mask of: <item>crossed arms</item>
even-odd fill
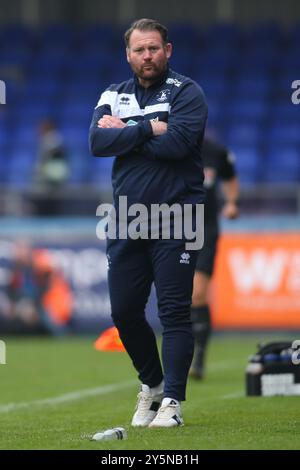
[[[161,121],[142,121],[133,126],[128,126],[119,118],[111,115],[111,108],[107,105],[96,108],[91,125],[89,138],[91,153],[95,156],[119,156],[138,149],[140,155],[154,159],[179,160],[187,156],[203,134],[207,117],[207,107],[201,91],[193,82],[188,82],[180,91],[172,104],[168,124]]]

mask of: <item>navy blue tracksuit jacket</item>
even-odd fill
[[[128,204],[141,203],[145,205],[168,203],[204,203],[203,174],[201,155],[201,148],[207,115],[207,108],[201,88],[192,80],[168,69],[156,83],[147,88],[143,88],[136,77],[117,85],[112,85],[102,94],[94,112],[89,137],[91,153],[98,158],[116,156],[112,173],[113,194],[116,208],[119,196],[127,196]],[[164,396],[184,401],[187,376],[193,353],[193,339],[190,320],[190,309],[193,277],[197,252],[185,252],[185,240],[107,240],[107,247],[109,266],[108,277],[113,320],[119,330],[120,336],[139,374],[140,380],[151,387],[158,385],[164,377],[165,383]],[[145,308],[153,281],[156,288],[159,315],[163,329],[162,357],[164,374],[160,363],[154,334],[145,317]],[[128,125],[124,128],[97,128],[97,122],[105,114],[117,116]],[[167,133],[160,136],[153,136],[150,120],[168,122]]]

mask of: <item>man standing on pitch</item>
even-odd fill
[[[117,85],[111,85],[101,96],[95,110],[90,130],[90,149],[94,156],[116,156],[112,177],[116,214],[119,207],[119,197],[127,196],[129,206],[139,203],[150,209],[153,204],[191,204],[195,206],[204,202],[203,175],[201,157],[201,148],[207,115],[207,108],[201,88],[194,81],[171,70],[167,64],[173,49],[168,40],[168,30],[155,20],[142,19],[133,23],[125,34],[127,59],[134,73],[134,78]],[[132,426],[167,427],[183,425],[180,402],[185,400],[186,383],[193,352],[193,336],[191,327],[190,310],[194,272],[197,255],[197,250],[187,250],[185,237],[178,239],[171,235],[170,239],[154,238],[123,239],[107,237],[107,250],[109,265],[108,278],[113,321],[118,329],[122,341],[137,371],[142,384],[132,422]],[[153,281],[155,286],[158,300],[158,314],[163,328],[162,355],[163,369],[160,361],[155,336],[145,317],[145,308]]]

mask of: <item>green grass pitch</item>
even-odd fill
[[[135,404],[139,384],[129,359],[125,353],[104,353],[93,350],[93,338],[73,338],[60,340],[35,338],[5,338],[7,350],[7,365],[0,365],[1,386],[0,401],[0,418],[1,424],[0,449],[67,449],[172,450],[233,449],[299,449],[300,416],[299,397],[245,397],[245,368],[248,356],[255,352],[256,345],[262,338],[254,335],[217,335],[213,339],[209,350],[207,376],[202,382],[189,381],[186,400],[183,404],[185,427],[169,429],[136,429],[129,427]],[[92,442],[88,439],[94,432],[121,425],[127,429],[128,440]],[[274,336],[267,335],[264,340],[279,339]]]

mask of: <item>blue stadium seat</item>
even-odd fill
[[[0,106],[0,127],[2,128],[6,125],[8,117],[9,110],[7,106]]]
[[[241,54],[241,65],[242,69],[246,69],[251,68],[255,71],[256,70],[268,70],[272,71],[277,70],[280,66],[281,55],[276,49],[272,50],[268,50],[267,48],[260,50],[259,45],[253,49],[249,51],[250,50],[245,50],[243,54]]]
[[[299,106],[293,104],[291,100],[291,95],[289,100],[286,100],[277,102],[271,107],[270,112],[272,116],[277,115],[281,117],[283,123],[287,122],[296,124],[300,125],[300,115]]]
[[[26,116],[26,123],[32,126],[36,126],[39,122],[47,118],[54,118],[54,103],[42,103],[34,102],[30,103],[30,102],[20,106],[16,113],[17,114],[19,113],[18,117],[20,117],[20,112],[24,116]],[[18,121],[19,123],[19,118]]]
[[[14,134],[14,139],[13,144],[15,144],[21,147],[22,149],[22,146],[29,146],[34,149],[37,145],[38,137],[38,127],[33,126],[25,122],[21,125],[19,125],[15,133]]]
[[[75,147],[71,148],[67,147],[68,153],[68,159],[70,170],[70,175],[68,180],[68,184],[82,184],[88,182],[89,166],[89,155],[87,143],[86,145],[79,144]]]
[[[1,166],[7,164],[10,160],[11,159],[7,157],[11,155],[10,149],[10,145],[9,147],[10,142],[6,141],[4,142],[0,142],[0,164]]]
[[[222,102],[221,99],[215,99],[217,100],[211,99],[208,95],[207,99],[208,111],[209,119],[213,122],[214,122],[220,118],[224,120],[224,107]]]
[[[8,130],[6,126],[5,127],[0,126],[0,147],[4,146],[5,147],[9,142],[9,135]],[[1,159],[1,155],[0,153],[0,157]]]
[[[34,172],[35,156],[30,149],[26,149],[20,148],[15,150],[11,155],[11,159],[9,167],[9,174],[7,179],[7,183],[11,186],[17,186],[23,188],[30,187],[32,180]]]
[[[79,99],[83,99],[90,100],[92,97],[95,101],[95,97],[99,96],[99,93],[107,88],[108,84],[94,76],[90,75],[88,77],[76,76],[72,77],[68,82],[64,83],[63,92],[62,96],[66,99],[74,99],[75,102]]]
[[[240,41],[241,36],[241,32],[239,28],[236,24],[226,23],[215,23],[208,27],[206,31],[207,37],[207,43],[212,45],[217,44],[222,44],[228,47],[235,47]]]
[[[107,188],[111,186],[111,175],[112,167],[114,162],[114,158],[108,157],[91,157],[89,164],[90,171],[89,172],[89,179],[90,183]]]
[[[35,61],[33,61],[30,71],[33,77],[39,77],[41,81],[44,78],[50,79],[52,77],[58,77],[68,69],[70,63],[72,63],[73,58],[69,55],[63,55],[51,54],[44,55],[41,51],[41,54],[37,56]]]
[[[264,121],[268,115],[268,102],[262,101],[258,101],[250,100],[250,98],[244,99],[244,101],[242,97],[238,100],[236,99],[231,102],[227,102],[226,107],[225,104],[222,111],[223,117],[229,125],[234,126],[238,124],[255,124],[264,122]]]
[[[191,24],[177,23],[173,23],[168,25],[169,39],[172,43],[176,44],[176,50],[185,49],[190,50],[192,44],[194,48],[199,47],[203,42],[204,36],[199,27]]]
[[[215,78],[221,77],[231,72],[235,65],[235,56],[233,55],[225,56],[220,53],[209,53],[209,49],[205,53],[198,57],[196,62],[194,58],[194,73],[200,76],[201,74],[206,75],[206,74],[215,75]]]
[[[292,24],[289,31],[289,36],[290,44],[292,47],[298,45],[300,42],[300,22],[296,22]]]
[[[221,80],[217,78],[212,77],[211,79],[206,78],[208,77],[203,77],[202,80],[200,78],[199,83],[200,85],[203,89],[208,100],[208,101],[213,100],[217,102],[222,102],[228,91],[230,84],[226,81],[228,80]]]
[[[282,58],[281,64],[281,68],[282,72],[290,72],[292,75],[295,68],[299,68],[300,64],[300,60],[299,53],[298,44],[294,44],[288,51],[286,51]],[[298,78],[294,74],[294,79]]]
[[[274,85],[270,80],[266,79],[261,79],[255,81],[244,77],[239,80],[237,80],[235,88],[235,96],[241,99],[245,97],[249,98],[251,96],[256,101],[260,100],[264,100],[268,98],[272,92]]]
[[[274,143],[274,148],[277,145],[282,147],[285,146],[290,147],[294,145],[299,147],[300,143],[300,139],[299,124],[286,124],[282,122],[272,126],[267,134],[268,139],[270,144]]]
[[[7,181],[10,171],[11,152],[9,146],[0,144],[0,183],[4,185]]]
[[[8,44],[12,47],[25,46],[33,48],[35,44],[36,40],[36,34],[35,30],[28,27],[24,25],[15,23],[3,25],[1,27],[0,40],[0,44]]]
[[[77,35],[75,28],[70,25],[62,24],[57,24],[53,23],[44,25],[39,32],[39,45],[43,48],[48,52],[52,51],[53,52],[65,51],[71,48],[76,45],[76,41]]]
[[[15,51],[0,51],[0,67],[4,68],[9,67],[25,68],[28,64],[31,58],[31,53],[27,50],[19,50]]]
[[[283,31],[278,23],[270,21],[271,22],[262,22],[254,24],[249,27],[243,31],[243,39],[244,43],[249,44],[265,45],[270,45],[272,48],[273,44],[280,45],[284,37]]]
[[[243,77],[248,78],[252,78],[257,81],[264,77],[268,77],[271,79],[274,74],[274,68],[273,61],[266,58],[265,63],[262,58],[262,60],[253,60],[249,61],[244,55],[240,60],[237,71],[239,77],[245,76]]]
[[[16,166],[20,163],[20,168],[24,167],[31,166],[36,162],[37,156],[37,147],[36,142],[34,146],[30,141],[28,144],[24,142],[24,143],[13,142],[10,149],[11,158],[11,162]]]
[[[192,57],[190,56],[193,54],[180,53],[179,51],[173,55],[170,60],[170,66],[173,70],[181,73],[187,76],[191,76],[193,74],[194,66],[194,62]]]
[[[28,81],[24,90],[23,101],[38,101],[39,103],[43,102],[43,103],[47,102],[52,101],[55,96],[61,90],[62,84],[60,80],[54,77],[50,78],[50,79],[46,77],[43,81],[38,78],[34,77],[29,80]]]
[[[65,140],[65,145],[66,143],[67,148],[75,150],[79,148],[85,150],[85,152],[88,152],[88,132],[89,128],[81,125],[74,125],[65,123],[64,125],[60,126],[60,130]]]
[[[220,40],[219,42],[208,44],[203,51],[199,51],[199,57],[207,55],[212,55],[217,58],[223,58],[221,57],[227,58],[227,60],[232,62],[235,60],[237,60],[241,53],[241,48],[239,43],[234,44],[230,44],[224,43]]]
[[[70,175],[68,179],[68,185],[74,185],[83,184],[87,183],[88,179],[87,173],[88,174],[87,165],[88,164],[84,163],[79,162],[81,163],[73,163],[70,167]]]
[[[91,120],[93,110],[89,109],[85,104],[79,103],[74,102],[74,103],[64,106],[58,109],[58,118],[60,123],[64,123],[68,124],[73,125],[79,124],[83,126],[88,126]]]
[[[103,51],[107,50],[108,43],[110,47],[115,49],[119,47],[122,43],[119,30],[114,25],[106,23],[98,23],[96,24],[91,24],[85,27],[80,31],[79,31],[77,40],[79,48],[92,50],[97,51],[103,50]]]
[[[300,180],[300,148],[294,146],[290,147],[284,146],[280,147],[276,146],[277,147],[270,147],[267,154],[267,157],[264,176],[265,181],[271,183],[286,183],[291,182],[298,183]]]
[[[264,138],[264,133],[262,128],[256,124],[246,124],[240,123],[242,124],[237,124],[229,128],[227,134],[227,140],[230,146],[235,145],[242,145],[251,147],[253,146],[257,147],[260,143],[261,144]]]
[[[257,183],[261,181],[262,175],[262,167],[263,163],[262,159],[262,155],[258,148],[250,145],[237,145],[233,144],[231,148],[235,155],[236,159],[236,167],[238,176],[240,180],[243,185],[251,185]]]

